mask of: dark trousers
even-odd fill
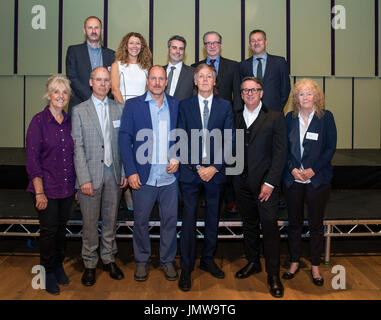
[[[213,179],[207,183],[202,181],[193,183],[181,183],[182,194],[184,202],[182,221],[180,244],[181,254],[181,268],[190,272],[193,270],[195,261],[196,249],[196,216],[199,196],[203,185],[204,186],[206,207],[205,208],[205,219],[204,242],[201,259],[201,263],[208,264],[214,262],[214,255],[217,244],[218,225],[219,217],[219,208],[221,189],[221,185],[215,183]]]
[[[278,219],[277,215],[278,211],[279,193],[279,188],[274,189],[268,201],[264,202],[260,202],[258,198],[260,187],[255,191],[251,189],[246,179],[241,176],[236,176],[233,180],[238,208],[243,220],[243,229],[245,253],[248,261],[259,264],[261,244],[260,235],[260,226],[261,224],[263,236],[264,252],[266,263],[266,271],[270,276],[275,275],[279,275],[280,269],[280,235],[277,223]]]
[[[324,230],[323,225],[324,210],[329,197],[330,185],[322,185],[317,188],[313,187],[312,183],[304,184],[294,182],[290,188],[284,188],[287,203],[289,224],[288,229],[288,240],[290,251],[291,262],[299,262],[302,244],[301,236],[302,232],[304,215],[304,203],[306,203],[308,212],[308,222],[310,234],[310,260],[312,265],[316,266],[320,265],[320,257],[323,247]]]
[[[66,224],[69,218],[70,213],[74,197],[74,195],[67,198],[59,199],[52,199],[48,198],[47,208],[38,212],[40,225],[40,235],[39,239],[40,253],[40,263],[45,269],[46,273],[53,272],[61,263],[62,265],[65,255],[65,246]],[[35,198],[33,194],[33,201],[35,206]]]

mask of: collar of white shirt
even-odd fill
[[[251,125],[256,119],[257,118],[262,107],[262,103],[261,100],[259,104],[253,111],[249,111],[245,103],[244,108],[243,115],[247,128],[251,126]]]
[[[171,69],[172,66],[176,68],[176,72],[178,70],[180,73],[183,63],[181,60],[180,62],[175,65],[174,65],[170,62],[168,62],[167,72],[169,73]]]

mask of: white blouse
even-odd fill
[[[128,66],[125,64],[122,65],[120,61],[118,61],[120,81],[120,91],[122,96],[125,101],[131,98],[144,94],[146,90],[146,86],[147,70],[143,69],[137,64],[129,64]]]

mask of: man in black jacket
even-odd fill
[[[85,42],[81,44],[69,46],[67,50],[66,61],[66,73],[71,82],[72,94],[69,104],[68,114],[71,114],[71,109],[78,104],[89,99],[92,93],[89,83],[91,71],[96,68],[102,66],[107,68],[110,67],[114,60],[114,51],[110,49],[106,48],[101,45],[101,41],[103,32],[102,23],[98,17],[90,16],[85,21],[83,31],[86,38]]]
[[[283,113],[269,109],[262,103],[263,89],[261,81],[253,77],[245,77],[241,85],[241,93],[245,107],[236,114],[236,129],[244,129],[244,171],[238,176],[234,176],[233,182],[236,193],[238,208],[243,220],[243,230],[245,251],[248,264],[236,273],[236,277],[240,279],[246,278],[255,273],[261,272],[260,255],[260,223],[263,231],[264,252],[270,292],[273,296],[279,298],[283,296],[283,287],[279,277],[280,267],[280,236],[277,221],[280,183],[287,156],[287,135],[285,121]]]

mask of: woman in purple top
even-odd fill
[[[63,269],[64,249],[66,229],[65,227],[68,220],[74,197],[75,175],[73,160],[74,144],[71,135],[71,122],[69,117],[63,110],[68,103],[71,92],[69,79],[60,75],[52,75],[46,85],[46,92],[44,97],[48,99],[49,103],[44,110],[33,117],[28,129],[26,139],[26,165],[29,178],[29,184],[27,190],[33,194],[33,201],[38,212],[40,224],[40,260],[46,271],[46,291],[53,294],[59,294],[59,288],[57,284],[67,285],[69,280]]]

